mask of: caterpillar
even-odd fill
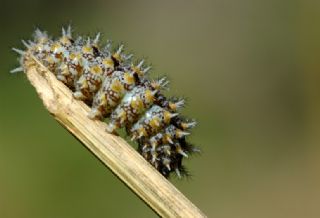
[[[183,158],[187,158],[190,154],[201,151],[187,141],[186,137],[190,134],[188,130],[192,129],[196,124],[195,120],[186,118],[177,112],[186,104],[184,98],[167,97],[160,92],[168,88],[169,81],[164,77],[157,79],[150,79],[149,74],[151,67],[144,66],[144,59],[139,62],[133,60],[133,54],[125,54],[123,44],[113,49],[110,40],[103,47],[100,42],[100,32],[93,38],[79,36],[73,39],[71,26],[62,29],[62,35],[56,39],[50,38],[46,32],[36,28],[34,35],[34,40],[22,41],[26,49],[22,50],[16,48],[12,49],[20,55],[19,60],[20,66],[10,73],[25,72],[24,62],[27,54],[31,54],[35,57],[55,75],[57,79],[66,85],[73,93],[74,98],[84,102],[91,108],[88,118],[101,120],[108,119],[106,131],[116,135],[118,130],[123,127],[129,137],[138,144],[138,152],[167,179],[171,173],[176,174],[179,178],[190,175],[182,163]]]

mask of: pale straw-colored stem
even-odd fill
[[[106,124],[100,121],[96,121],[90,120],[87,116],[89,112],[89,107],[82,102],[73,98],[72,93],[64,84],[57,80],[54,74],[49,71],[32,55],[26,53],[25,58],[24,66],[27,77],[36,90],[50,114],[64,127],[75,136],[98,158],[108,167],[134,192],[148,205],[161,216],[166,217],[207,217],[200,210],[154,168],[122,138],[105,132]]]

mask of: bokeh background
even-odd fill
[[[29,39],[35,27],[40,27],[57,37],[62,25],[73,24],[76,34],[93,34],[100,30],[106,39],[126,43],[128,51],[133,51],[138,58],[145,57],[154,67],[154,76],[166,74],[171,80],[171,94],[188,97],[188,105],[183,113],[198,120],[199,124],[189,139],[203,149],[202,155],[190,158],[185,162],[193,175],[192,179],[180,181],[172,178],[171,182],[210,217],[236,218],[265,217],[320,217],[320,8],[320,0],[241,0],[188,1],[184,0],[165,1],[97,1],[49,1],[31,0],[27,1],[1,0],[0,5],[0,165],[0,218],[27,217],[38,218],[65,217],[154,217],[158,216],[138,198],[72,136],[53,119],[44,108],[39,98],[23,74],[9,75],[9,70],[17,66],[16,55],[10,51],[11,46],[22,48],[20,39]]]

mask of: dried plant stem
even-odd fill
[[[90,108],[82,102],[74,99],[70,90],[62,83],[32,55],[27,54],[24,63],[27,77],[35,88],[47,109],[55,119],[59,122],[70,132],[74,135],[96,156],[108,167],[131,189],[152,208],[161,216],[166,217],[206,217],[201,211],[136,152],[125,140],[120,137],[109,134],[105,131],[107,125],[103,122],[90,120],[87,116]]]

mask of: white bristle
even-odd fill
[[[100,31],[99,34],[98,32],[93,42],[94,44],[98,44],[100,37],[101,33],[100,35]]]
[[[179,149],[178,153],[187,158],[188,158],[188,156],[183,150]]]
[[[133,54],[127,54],[129,55],[124,55],[124,59],[127,60],[131,59],[133,56]]]
[[[66,36],[66,32],[63,26],[62,28],[62,36]]]
[[[25,47],[29,49],[31,47],[25,40],[21,40],[21,41]]]
[[[141,68],[144,62],[144,59],[142,59],[137,66],[139,68]]]
[[[186,100],[182,99],[180,100],[174,104],[177,106],[175,107],[179,108],[183,107],[185,103],[185,101]]]
[[[10,73],[13,73],[24,72],[24,68],[23,67],[20,67],[16,68],[10,71]]]
[[[16,48],[12,48],[12,50],[21,55],[25,55],[26,52],[22,50]]]
[[[147,73],[151,68],[151,66],[148,67],[143,70],[143,73]]]
[[[196,121],[192,121],[194,122],[187,123],[187,128],[194,128],[196,126],[197,122]]]
[[[181,174],[178,168],[175,168],[175,171],[178,177],[181,178]]]
[[[124,46],[125,45],[121,44],[118,49],[116,53],[120,54],[122,51],[124,47]]]
[[[72,36],[72,29],[71,25],[68,25],[67,32],[67,36],[71,38]]]

